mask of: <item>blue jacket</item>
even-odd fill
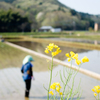
[[[32,70],[33,65],[29,62],[27,63],[23,65],[22,64],[21,71],[23,74],[23,80],[25,81],[26,80],[30,80],[33,75]],[[27,71],[31,72],[29,73],[31,74],[27,74]]]

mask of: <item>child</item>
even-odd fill
[[[32,66],[31,61],[35,61],[34,60],[32,57],[32,56],[29,55],[25,57],[23,61],[23,65],[22,66],[21,71],[23,74],[23,79],[25,82],[25,86],[26,88],[25,93],[25,97],[29,97],[29,94],[31,86],[31,80],[33,76],[32,70],[33,64]]]

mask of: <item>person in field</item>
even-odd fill
[[[21,69],[22,74],[23,72],[23,76],[22,76],[25,83],[25,97],[28,98],[29,96],[30,91],[31,87],[31,79],[33,78],[34,80],[33,75],[32,68],[33,66],[31,62],[35,60],[32,58],[33,57],[29,55],[27,56],[23,59],[23,63]]]

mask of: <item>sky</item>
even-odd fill
[[[57,0],[59,1],[65,5],[71,8],[77,10],[75,11],[87,13],[95,15],[100,14],[100,0]]]

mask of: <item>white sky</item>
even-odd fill
[[[100,14],[100,0],[57,0],[69,7],[76,10],[77,11],[87,13],[97,15],[95,14]]]

